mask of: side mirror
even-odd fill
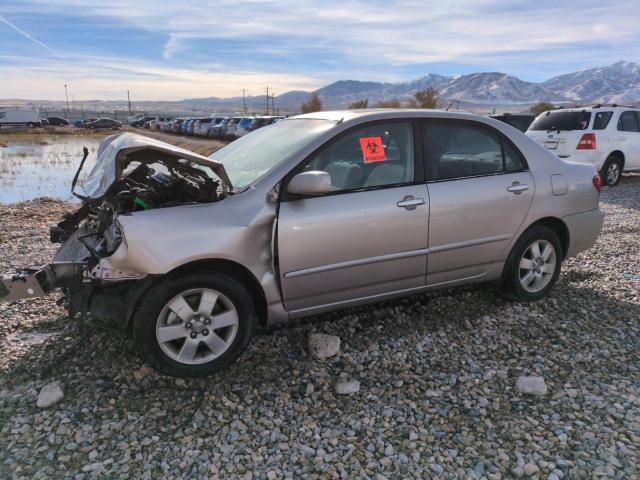
[[[299,195],[314,195],[323,194],[329,192],[331,187],[331,177],[327,172],[321,171],[310,171],[296,174],[289,182],[287,188],[288,193]]]

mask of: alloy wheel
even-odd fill
[[[620,174],[620,167],[617,162],[616,164],[615,162],[609,165],[607,169],[606,174],[607,185],[613,185],[618,181]]]
[[[551,282],[556,268],[557,258],[556,252],[554,247],[549,241],[540,239],[532,242],[526,250],[521,258],[519,265],[519,280],[523,289],[531,293],[536,293],[541,291]]]
[[[207,363],[217,358],[228,350],[237,335],[239,322],[238,312],[231,300],[220,292],[209,288],[198,288],[183,292],[171,299],[162,309],[157,319],[156,326],[156,339],[163,353],[175,361],[187,365]]]

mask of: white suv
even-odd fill
[[[558,109],[545,112],[538,116],[525,133],[561,158],[573,161],[593,164],[599,170],[603,185],[614,186],[619,182],[623,171],[640,170],[640,109],[628,107],[612,106],[596,106],[587,108]]]

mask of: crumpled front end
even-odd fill
[[[82,200],[82,205],[50,228],[50,241],[61,245],[51,262],[42,267],[25,269],[3,276],[0,285],[0,301],[8,301],[45,295],[56,288],[65,291],[65,303],[70,313],[89,312],[102,316],[118,317],[124,315],[138,289],[137,285],[149,276],[124,268],[109,268],[104,260],[126,249],[126,242],[118,218],[135,216],[137,212],[178,206],[218,202],[227,196],[230,185],[220,164],[200,155],[143,136],[126,133],[105,139],[98,150],[98,157],[92,171],[77,184],[82,167],[88,155],[87,150],[72,184],[72,192]]]

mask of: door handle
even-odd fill
[[[507,191],[511,192],[515,194],[519,194],[523,191],[525,191],[529,189],[529,185],[523,184],[518,183],[520,182],[514,182],[511,186],[507,187]]]
[[[417,206],[424,204],[425,200],[422,198],[416,198],[410,195],[405,197],[402,201],[397,202],[397,207],[404,208],[408,210],[413,210],[417,208]]]

